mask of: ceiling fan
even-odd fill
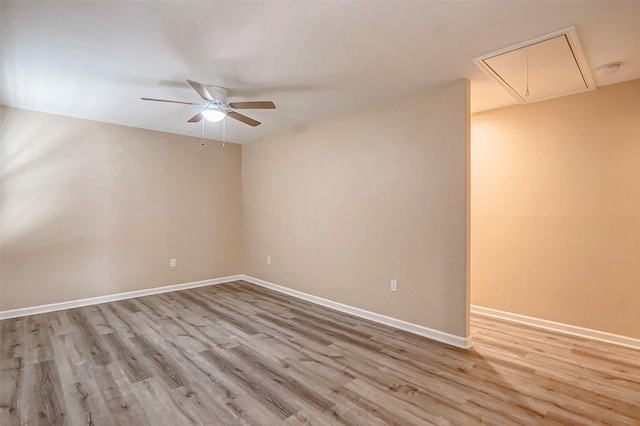
[[[230,117],[253,127],[260,125],[260,122],[233,110],[238,109],[275,109],[276,107],[274,103],[270,101],[257,101],[235,102],[227,103],[228,91],[222,87],[210,86],[206,86],[200,83],[188,79],[186,80],[190,85],[202,98],[204,102],[198,103],[168,100],[141,97],[142,100],[193,105],[200,107],[201,111],[186,122],[192,123],[201,121],[204,118],[210,121],[219,121],[226,117]]]

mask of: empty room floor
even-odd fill
[[[473,349],[458,349],[239,281],[225,284],[1,321],[0,425],[28,424],[165,425],[196,424],[218,425],[335,424],[491,424],[500,425],[523,424],[640,424],[640,351],[547,332],[495,320],[472,316]]]

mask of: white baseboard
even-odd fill
[[[584,338],[628,347],[636,349],[640,349],[640,339],[619,335],[572,325],[542,319],[498,310],[475,305],[471,305],[471,313],[482,316],[504,320],[547,330]]]
[[[243,275],[242,279],[248,282],[282,293],[342,312],[405,331],[457,347],[467,349],[472,348],[472,342],[471,337],[461,337],[408,322],[337,302],[295,290],[249,276]]]
[[[230,276],[193,282],[165,286],[133,291],[101,296],[37,306],[8,310],[0,311],[0,320],[50,312],[105,303],[115,301],[169,292],[225,283],[243,279],[242,275]]]

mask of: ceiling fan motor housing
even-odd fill
[[[223,88],[215,86],[206,86],[206,89],[213,99],[206,102],[206,108],[211,109],[217,109],[225,112],[231,109],[226,101],[228,97],[228,91]]]
[[[228,97],[228,91],[225,89],[220,87],[214,86],[206,86],[206,88],[209,93],[213,99],[215,101],[219,101],[222,103],[226,103],[226,101]]]

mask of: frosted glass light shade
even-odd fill
[[[223,120],[226,115],[226,112],[216,109],[207,109],[201,112],[201,113],[207,121],[216,122]]]

